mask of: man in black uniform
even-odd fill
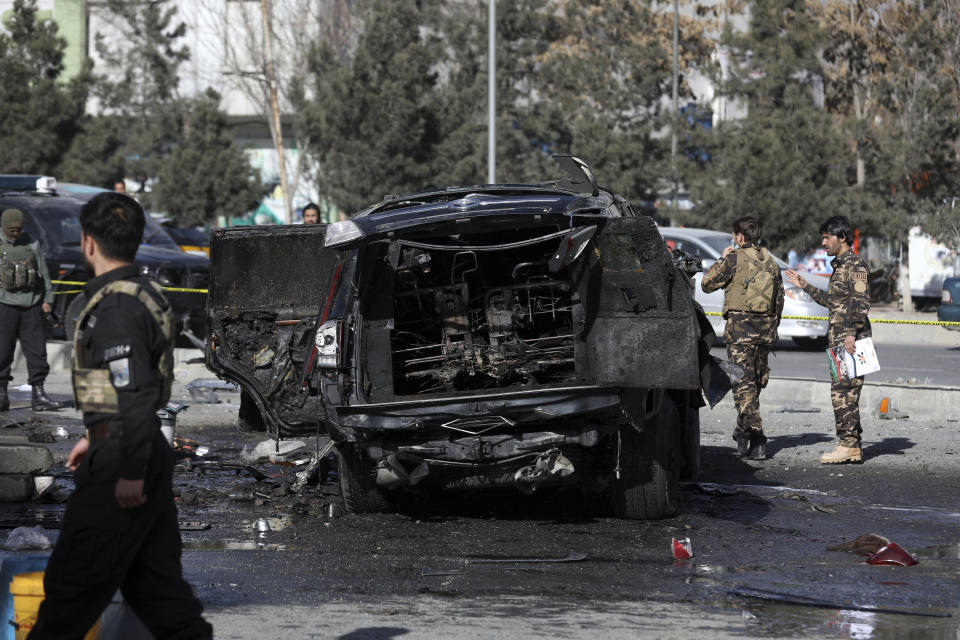
[[[132,262],[144,230],[144,212],[138,203],[127,195],[105,192],[94,197],[81,209],[81,251],[94,276],[83,288],[89,302],[79,317],[74,342],[74,392],[87,432],[68,456],[68,466],[75,471],[76,488],[68,503],[62,530],[44,576],[45,599],[30,638],[81,638],[99,617],[118,587],[129,605],[157,638],[212,638],[212,628],[202,617],[202,606],[182,577],[180,536],[172,489],[173,455],[160,430],[156,412],[169,398],[173,329],[169,306],[153,281],[141,276]]]

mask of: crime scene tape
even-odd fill
[[[942,321],[901,320],[887,319],[879,319],[870,318],[870,324],[892,324],[915,325],[944,326],[960,326],[960,322]],[[828,317],[818,316],[783,315],[781,319],[813,320],[818,321],[828,321]],[[709,316],[721,316],[721,312],[703,312]]]
[[[165,291],[208,294],[208,289],[185,288],[173,287],[162,287]],[[72,285],[85,285],[87,282],[76,281],[50,280],[51,284]],[[81,290],[71,290],[67,291],[55,291],[54,295],[60,294],[79,293]]]

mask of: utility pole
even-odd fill
[[[272,33],[268,0],[260,0],[261,7],[267,79],[270,92],[270,96],[275,145],[278,155],[278,167],[280,175],[282,196],[284,207],[284,220],[286,224],[291,224],[293,220],[291,200],[288,190],[283,145],[283,136],[278,99],[272,49]]]
[[[673,214],[675,218],[678,211],[678,193],[676,159],[677,147],[677,134],[676,129],[678,122],[679,105],[678,100],[678,79],[679,19],[678,0],[673,0],[673,60],[672,89],[673,121],[671,125],[671,174],[673,186],[672,200]]]
[[[496,180],[496,0],[488,0],[488,169],[487,180],[488,184],[494,184]]]

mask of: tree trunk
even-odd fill
[[[911,313],[915,311],[910,288],[909,267],[909,242],[900,244],[900,257],[899,276],[898,280],[900,289],[901,303],[901,311]]]

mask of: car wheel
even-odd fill
[[[677,477],[674,467],[675,444],[677,440],[675,431],[679,424],[679,412],[673,399],[665,392],[658,415],[646,424],[640,434],[632,425],[624,425],[620,430],[620,477],[613,480],[613,506],[615,515],[622,518],[652,520],[671,516],[676,513],[678,488]]]
[[[239,410],[238,413],[238,431],[243,432],[262,432],[266,431],[266,425],[256,403],[250,395],[245,391],[241,390]]]
[[[826,349],[828,345],[828,341],[826,336],[817,336],[813,337],[803,336],[797,336],[792,338],[793,341],[798,347],[806,349]]]
[[[686,481],[693,480],[697,475],[699,470],[701,457],[700,446],[700,424],[699,407],[693,406],[692,402],[688,399],[689,404],[685,410],[686,418],[682,431],[682,442],[683,462],[679,474],[679,479]]]
[[[336,448],[338,461],[338,474],[346,513],[386,513],[392,511],[392,506],[384,491],[376,486],[374,478],[374,468],[371,462],[366,458],[354,447],[345,443],[339,443]]]
[[[73,340],[76,328],[77,322],[81,313],[85,307],[87,302],[85,294],[79,293],[73,298],[67,306],[62,319],[66,340]]]

